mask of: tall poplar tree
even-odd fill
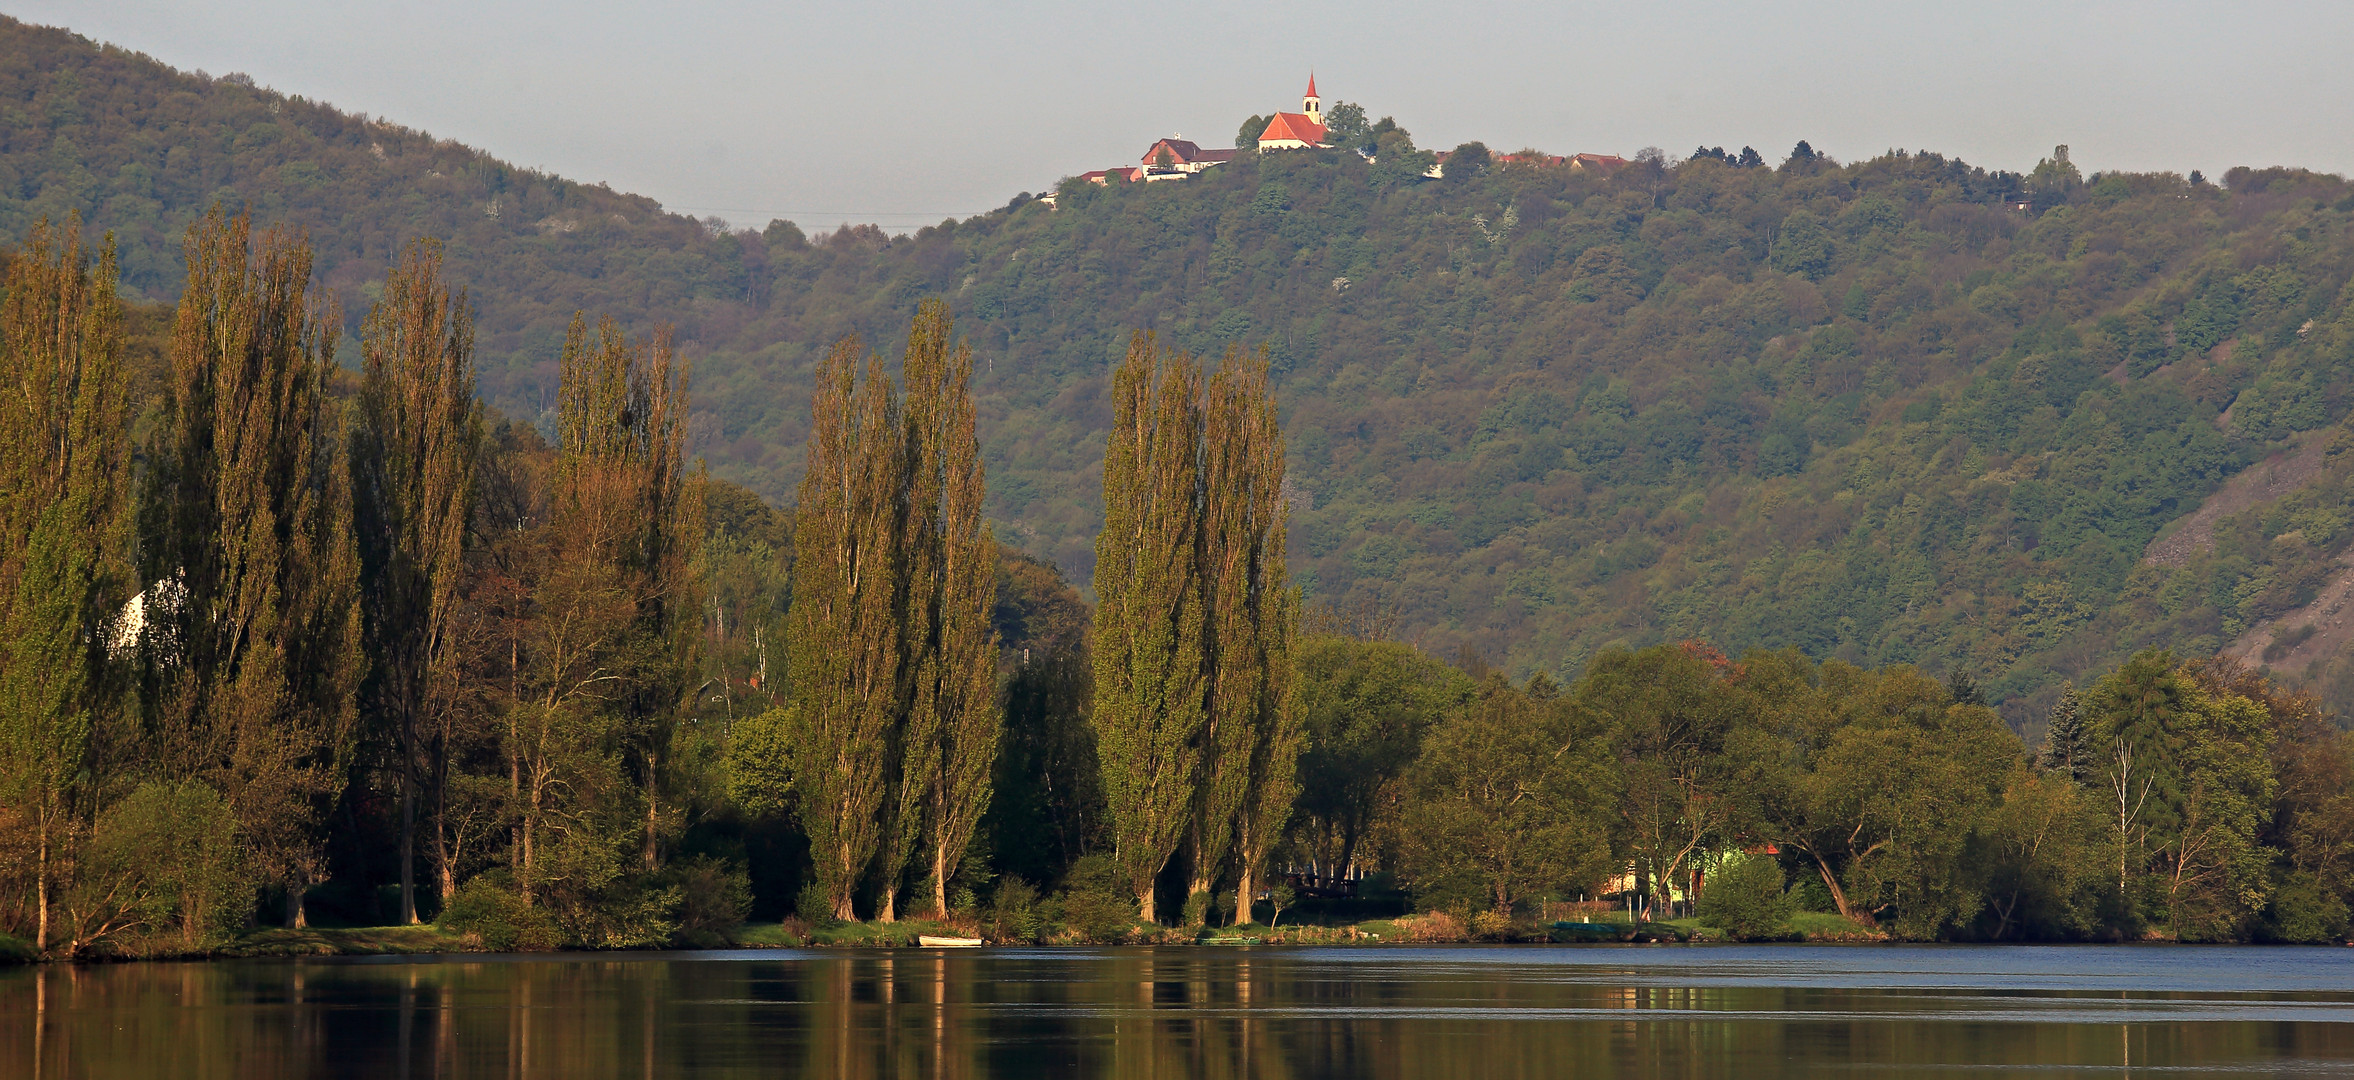
[[[474,399],[472,314],[464,295],[454,296],[442,280],[440,244],[419,240],[387,275],[383,294],[364,324],[360,422],[355,455],[356,514],[365,575],[364,594],[376,708],[395,751],[400,800],[398,851],[401,922],[416,922],[414,875],[420,770],[437,777],[444,771],[419,760],[427,752],[419,736],[431,680],[447,672],[449,623],[456,600],[481,427],[480,410]],[[444,902],[454,890],[455,882],[445,857],[440,882]]]
[[[286,889],[289,923],[303,924],[302,897],[322,872],[323,826],[344,782],[355,729],[357,686],[363,671],[350,472],[338,413],[325,395],[340,318],[311,292],[312,255],[305,242],[272,230],[254,246],[248,217],[227,218],[217,206],[190,230],[186,246],[187,284],[176,315],[170,383],[153,445],[141,515],[145,627],[142,637],[143,694],[158,767],[212,786],[228,799],[260,872]]]
[[[633,342],[610,317],[601,321],[592,343],[577,315],[565,349],[559,396],[559,440],[553,516],[557,593],[570,612],[549,614],[605,621],[593,639],[584,638],[581,655],[595,658],[585,705],[601,713],[615,752],[634,767],[643,813],[639,860],[647,872],[659,866],[662,766],[680,710],[692,692],[699,600],[693,566],[704,531],[703,481],[688,474],[684,455],[689,401],[688,378],[664,327],[643,342]]]
[[[928,301],[920,308],[912,328],[906,368],[910,417],[926,417],[924,439],[935,449],[911,458],[922,470],[910,483],[910,519],[929,521],[925,560],[910,559],[910,593],[921,597],[929,617],[910,621],[910,626],[930,628],[917,675],[919,683],[907,729],[912,740],[921,731],[935,744],[921,755],[929,768],[922,778],[924,832],[933,911],[944,918],[948,910],[948,887],[991,800],[993,771],[1004,720],[995,685],[998,638],[991,619],[996,599],[995,547],[981,513],[985,490],[970,389],[972,367],[970,343],[951,344],[954,323],[944,301]],[[925,577],[911,571],[927,564],[933,571]]]
[[[1291,695],[1292,645],[1297,633],[1298,601],[1288,582],[1286,507],[1283,500],[1284,445],[1269,384],[1267,357],[1230,350],[1208,389],[1205,455],[1203,571],[1209,626],[1209,726],[1215,737],[1205,740],[1205,776],[1201,835],[1217,839],[1196,867],[1196,892],[1211,889],[1230,837],[1239,917],[1248,920],[1257,874],[1289,819],[1298,792],[1297,762],[1304,736]]]
[[[1096,676],[1093,714],[1104,787],[1119,862],[1146,921],[1156,919],[1154,881],[1182,842],[1193,819],[1195,785],[1204,719],[1204,613],[1198,572],[1201,411],[1199,366],[1182,351],[1164,350],[1151,333],[1138,332],[1113,378],[1113,421],[1104,464],[1105,525],[1096,542],[1095,585],[1098,597],[1092,655]]]
[[[76,221],[54,231],[45,221],[34,226],[0,284],[0,803],[11,811],[0,817],[34,846],[35,950],[48,951],[52,892],[81,786],[94,716],[105,705],[106,622],[123,596],[126,511],[125,392],[114,249],[109,236],[92,267]]]
[[[899,594],[899,484],[903,434],[889,381],[878,360],[869,357],[863,388],[856,372],[864,347],[849,337],[830,350],[817,373],[806,467],[796,508],[793,598],[788,614],[788,646],[798,731],[791,768],[797,812],[810,843],[815,876],[837,918],[854,919],[853,897],[884,839],[890,748],[901,700],[902,598]]]
[[[900,370],[904,388],[896,474],[883,482],[896,502],[896,555],[893,565],[899,631],[896,713],[890,735],[885,839],[876,872],[878,882],[877,915],[883,922],[896,920],[898,889],[921,841],[941,761],[941,611],[940,574],[945,558],[942,525],[944,387],[951,344],[949,319],[943,303],[927,300],[912,323]]]

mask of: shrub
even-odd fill
[[[2264,938],[2280,942],[2314,944],[2345,941],[2349,932],[2349,912],[2345,901],[2328,890],[2309,872],[2297,872],[2289,876],[2273,895],[2260,930]]]
[[[78,938],[85,943],[123,931],[178,935],[180,946],[191,948],[215,941],[243,925],[253,909],[254,883],[243,851],[236,841],[236,821],[227,801],[203,783],[150,782],[142,785],[99,817],[82,876],[65,903]]]
[[[742,866],[710,856],[694,856],[675,864],[668,874],[681,894],[677,917],[679,939],[684,943],[707,947],[726,943],[732,931],[745,921],[752,900],[749,876]]]
[[[1772,858],[1763,856],[1738,856],[1729,858],[1709,882],[1700,902],[1698,914],[1701,924],[1723,931],[1729,937],[1743,941],[1766,940],[1782,936],[1795,909],[1795,898],[1784,891],[1784,880],[1780,867]]]
[[[1121,884],[1122,876],[1117,865],[1106,855],[1090,854],[1075,861],[1066,875],[1065,888],[1057,905],[1058,920],[1068,930],[1089,941],[1112,942],[1124,940],[1136,923],[1137,909]]]
[[[1133,902],[1121,894],[1093,886],[1068,890],[1060,899],[1060,921],[1067,929],[1092,942],[1114,943],[1124,940],[1136,923],[1137,911]]]
[[[1470,928],[1473,935],[1483,940],[1506,940],[1512,935],[1513,925],[1510,913],[1501,911],[1485,910],[1474,914],[1471,919]]]
[[[480,874],[462,885],[444,908],[437,922],[441,928],[464,936],[491,951],[553,951],[564,944],[563,935],[546,909],[526,905],[505,870]]]
[[[827,928],[841,921],[834,917],[832,900],[825,887],[813,880],[801,889],[796,899],[795,914],[800,920],[815,928]]]
[[[990,936],[1000,941],[1036,942],[1045,928],[1038,907],[1039,892],[1036,888],[1023,879],[1009,875],[1001,880],[994,894],[988,916]]]

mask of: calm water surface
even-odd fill
[[[2354,949],[1847,947],[1461,947],[1332,949],[1178,949],[714,952],[538,957],[421,957],[146,964],[0,971],[0,1076],[55,1077],[1167,1077],[1348,1078],[2349,1075],[2354,1077]]]

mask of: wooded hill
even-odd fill
[[[1893,152],[1851,165],[1799,154],[1775,168],[1697,155],[1599,175],[1458,155],[1440,182],[1397,134],[1370,163],[1347,149],[1247,157],[1181,183],[1083,187],[894,240],[869,227],[809,237],[787,222],[740,234],[663,211],[649,200],[531,172],[413,130],[12,22],[0,26],[0,235],[75,211],[119,238],[126,291],[171,300],[184,226],[218,201],[309,230],[321,276],[355,321],[399,246],[418,234],[446,239],[448,272],[478,303],[482,393],[513,416],[552,416],[557,354],[573,310],[611,311],[634,330],[669,321],[695,372],[692,448],[720,475],[781,501],[798,479],[815,360],[846,331],[893,352],[919,299],[946,296],[975,343],[976,392],[997,535],[1089,577],[1110,372],[1134,327],[1200,352],[1266,345],[1293,461],[1293,572],[1313,603],[1394,605],[1406,635],[1441,656],[1465,649],[1568,677],[1602,646],[1706,638],[1733,652],[1793,645],[1814,656],[1972,673],[2015,724],[2035,725],[2061,688],[2154,643],[2190,656],[2229,648],[2315,682],[2339,712],[2354,695],[2341,638],[2323,625],[2354,527],[2354,439],[2344,432],[2354,348],[2354,186],[2299,170],[2234,171],[2212,184],[2166,174],[2082,176],[2059,152],[2027,174],[1993,173],[1930,153]]]

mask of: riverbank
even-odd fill
[[[1086,947],[1111,945],[1308,946],[1482,943],[1710,943],[1728,940],[1719,932],[1690,919],[1634,924],[1565,924],[1587,929],[1565,931],[1545,924],[1472,925],[1442,912],[1349,923],[1250,924],[1212,928],[1163,926],[1135,923],[1120,931],[1088,935],[1058,926],[1028,937],[995,933],[991,928],[966,920],[845,921],[816,926],[797,920],[743,924],[709,945],[738,948],[918,948],[922,936],[977,938],[992,946]],[[476,953],[495,953],[476,936],[427,925],[336,928],[262,928],[201,948],[160,941],[99,960],[180,960]],[[1832,914],[1802,913],[1793,919],[1783,941],[1819,943],[1885,942],[1889,936],[1875,928]],[[29,943],[0,934],[0,963],[32,963],[38,959]]]

